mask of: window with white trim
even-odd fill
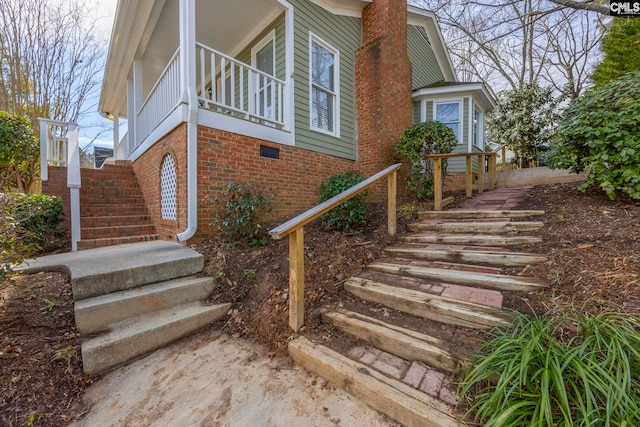
[[[314,35],[310,33],[310,101],[311,129],[339,137],[339,52],[334,48]]]
[[[461,117],[461,103],[457,101],[455,102],[444,102],[435,104],[434,119],[446,125],[452,129],[459,143],[463,142],[459,137],[459,132]]]
[[[273,31],[267,36],[252,49],[252,66],[266,74],[256,74],[251,81],[253,97],[254,113],[262,117],[273,119],[275,118],[274,99],[274,95],[275,85],[272,79],[266,76],[275,76],[275,31]]]
[[[484,150],[483,125],[483,116],[481,112],[478,108],[474,106],[473,123],[473,145],[477,147],[482,150]]]

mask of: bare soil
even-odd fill
[[[535,233],[544,239],[542,243],[523,247],[523,251],[549,254],[548,263],[509,272],[546,279],[552,286],[546,291],[506,295],[505,306],[526,312],[565,311],[574,308],[590,312],[609,310],[640,313],[640,202],[624,198],[613,202],[597,189],[583,194],[566,185],[540,186],[531,191],[519,208],[545,210],[545,228]],[[80,338],[74,328],[72,294],[68,278],[58,273],[42,273],[23,277],[0,287],[0,426],[64,426],[81,417],[86,410],[81,403],[84,391],[96,378],[82,374],[80,355]],[[206,256],[205,273],[215,278],[218,287],[209,301],[233,301],[233,313],[226,321],[214,326],[235,337],[242,337],[261,344],[275,356],[285,353],[287,343],[294,335],[288,327],[288,241],[271,241],[265,246],[237,245],[231,248],[215,239],[193,246]],[[396,314],[374,304],[365,304],[349,297],[341,284],[381,255],[384,248],[394,241],[386,233],[386,214],[383,205],[374,205],[369,213],[367,224],[360,233],[348,235],[324,228],[320,220],[305,227],[306,304],[307,322],[301,333],[336,347],[347,346],[350,340],[322,324],[316,315],[317,309],[327,305],[355,306],[388,317]],[[469,338],[463,330],[459,330],[457,345],[463,346]],[[409,219],[400,216],[398,229],[402,234]],[[266,224],[265,229],[278,223]]]

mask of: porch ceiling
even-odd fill
[[[179,2],[172,0],[120,0],[116,14],[102,87],[99,110],[103,114],[119,115],[123,117],[127,115],[126,84],[134,59],[142,59],[144,64],[144,94],[148,91],[162,71],[179,45]],[[222,1],[196,0],[196,40],[227,54],[234,55],[276,17],[285,10],[278,0],[226,0]]]

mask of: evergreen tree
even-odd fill
[[[609,25],[608,32],[602,42],[602,50],[605,55],[603,61],[595,68],[592,78],[597,88],[602,87],[628,73],[634,71],[640,71],[640,19],[630,18],[614,18]]]

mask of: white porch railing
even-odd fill
[[[136,147],[174,110],[180,101],[181,95],[180,91],[181,87],[180,75],[179,50],[177,50],[163,71],[140,108],[137,110],[136,125]]]
[[[80,202],[79,191],[81,186],[80,167],[80,154],[78,136],[78,124],[39,118],[40,125],[41,177],[42,181],[48,181],[48,166],[67,166],[67,186],[70,190],[71,226],[71,236],[72,250],[77,251],[77,242],[81,239],[80,228]]]
[[[285,126],[284,105],[285,82],[270,75],[200,43],[196,43],[196,59],[198,63],[196,68],[197,94],[201,107],[208,108],[221,113],[256,122],[265,125],[280,128]]]

